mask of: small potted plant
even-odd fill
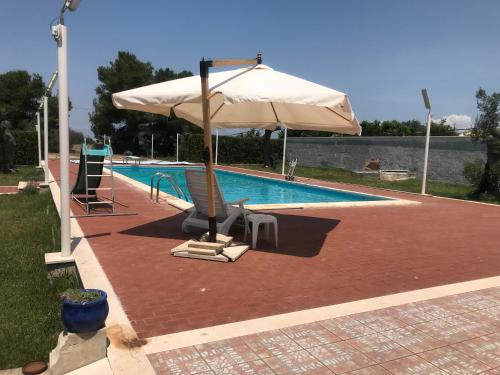
[[[109,311],[106,292],[98,289],[69,289],[61,294],[62,304],[61,316],[64,326],[68,332],[81,333],[95,331],[103,327]]]

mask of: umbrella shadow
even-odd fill
[[[187,240],[193,238],[193,234],[184,234],[181,229],[181,224],[186,217],[186,213],[180,213],[178,214],[150,222],[121,231],[118,233],[122,234],[134,236],[158,238]]]
[[[249,251],[254,251],[301,257],[313,257],[319,254],[324,244],[328,234],[339,225],[340,220],[305,216],[272,213],[278,220],[278,226],[279,244],[278,248],[274,248],[274,236],[272,228],[270,231],[270,238],[268,242],[265,238],[265,229],[261,226],[256,248]],[[186,240],[199,237],[205,230],[197,230],[187,234],[183,233],[181,229],[182,222],[186,216],[183,212],[179,214],[133,227],[119,232],[121,234],[135,236],[182,240]],[[234,225],[231,230],[230,235],[233,236],[235,241],[243,241],[244,231],[242,226]],[[251,243],[251,233],[247,239],[247,243]]]
[[[313,257],[318,255],[321,251],[326,240],[328,234],[340,224],[341,220],[306,216],[280,214],[272,213],[278,220],[278,235],[279,243],[277,249],[274,245],[274,233],[271,225],[269,241],[265,239],[265,231],[262,225],[260,228],[256,248],[251,251],[258,251],[286,255],[302,257]],[[247,242],[252,242],[249,238]]]

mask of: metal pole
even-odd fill
[[[44,96],[44,165],[45,167],[44,172],[45,184],[49,184],[49,170],[48,159],[49,161],[48,154],[48,101],[48,96]]]
[[[154,159],[154,134],[151,134],[151,159]]]
[[[40,132],[41,130],[40,117],[40,113],[39,110],[36,114],[37,118],[37,123],[35,127],[36,127],[37,132],[38,150],[38,168],[40,168],[42,167],[41,160],[41,136]]]
[[[179,133],[177,133],[176,136],[176,162],[179,162]]]
[[[203,155],[206,168],[207,189],[208,197],[208,212],[209,242],[216,242],[217,229],[216,220],[216,215],[214,195],[214,172],[212,154],[212,140],[210,118],[210,103],[208,98],[209,94],[208,79],[209,71],[209,67],[212,66],[212,61],[201,60],[200,63],[201,91],[202,97],[202,109],[204,132],[204,150]]]
[[[286,153],[287,135],[287,128],[284,129],[284,134],[283,151],[282,168],[282,175],[285,175],[285,171]]]
[[[421,194],[424,195],[426,194],[426,182],[427,178],[428,162],[429,148],[430,140],[431,118],[432,118],[431,111],[429,108],[427,120],[426,139],[425,149],[424,162],[424,166],[422,180],[422,185]]]
[[[215,165],[218,165],[218,147],[219,135],[219,131],[217,127],[216,130],[216,142],[215,159]]]
[[[71,242],[70,231],[70,202],[69,179],[69,126],[68,103],[68,86],[67,63],[67,30],[65,25],[57,25],[58,35],[57,41],[58,43],[58,60],[59,82],[59,142],[60,164],[60,197],[61,219],[61,257],[67,257],[71,255],[70,240]]]

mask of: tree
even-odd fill
[[[251,137],[259,137],[260,135],[260,130],[258,129],[249,129],[248,131],[241,133],[238,134],[238,137],[244,138]]]
[[[45,90],[45,86],[41,77],[39,74],[31,74],[23,70],[15,70],[0,74],[0,121],[9,120],[13,129],[26,129],[33,124],[39,104]]]
[[[395,120],[383,121],[376,120],[372,122],[366,121],[361,122],[362,132],[362,136],[424,136],[426,133],[426,126],[417,120],[399,121]],[[431,122],[431,136],[456,136],[457,134],[456,130],[451,126],[445,123],[444,119],[439,123]]]
[[[322,131],[318,131],[294,130],[288,129],[287,132],[287,137],[327,137],[334,136],[336,133]],[[278,135],[279,138],[284,138],[284,130],[281,130]]]
[[[0,122],[5,120],[9,121],[13,130],[33,130],[33,126],[36,122],[36,114],[46,90],[46,86],[39,74],[35,73],[31,74],[23,70],[13,70],[0,75]],[[49,152],[58,152],[59,136],[58,97],[49,95],[48,99],[49,119],[48,123],[49,135]],[[70,129],[70,142],[83,139],[83,134]],[[72,108],[72,104],[69,99],[69,112]],[[42,140],[44,139],[43,132],[43,126],[41,126]]]
[[[431,136],[457,136],[458,134],[454,127],[448,124],[446,124],[446,120],[442,119],[439,123],[432,122],[431,125]]]
[[[95,136],[99,138],[105,135],[113,137],[114,148],[119,152],[129,150],[135,153],[147,151],[148,143],[144,141],[146,134],[155,133],[155,150],[169,153],[173,152],[175,141],[175,133],[188,131],[193,132],[202,132],[198,128],[184,120],[136,111],[119,110],[112,105],[112,94],[118,92],[164,81],[191,76],[192,72],[186,71],[176,73],[168,68],[155,70],[150,62],[143,62],[130,52],[119,51],[116,59],[110,62],[108,66],[99,66],[97,72],[100,83],[96,90],[97,97],[93,101],[94,111],[89,114],[92,130]]]
[[[487,159],[484,168],[483,174],[475,193],[478,195],[489,195],[500,196],[500,113],[499,109],[500,103],[500,93],[494,93],[488,96],[486,91],[481,88],[476,92],[477,107],[479,112],[477,117],[471,134],[473,139],[485,142],[487,149]]]

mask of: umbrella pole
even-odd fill
[[[214,180],[211,131],[210,116],[210,106],[208,97],[209,93],[208,83],[209,67],[212,66],[212,61],[201,60],[200,63],[201,91],[202,97],[202,109],[204,133],[204,150],[203,154],[206,170],[208,197],[208,208],[209,242],[216,242],[217,229],[216,222],[216,214],[214,196]]]
[[[246,64],[262,64],[262,58],[260,52],[256,59],[234,60],[236,59],[222,60],[207,60],[201,59],[200,64],[201,92],[204,138],[204,149],[203,156],[206,168],[208,199],[208,208],[209,242],[216,242],[217,229],[216,222],[216,215],[214,195],[214,174],[211,131],[210,116],[209,94],[208,79],[210,67],[215,67],[230,66]]]

